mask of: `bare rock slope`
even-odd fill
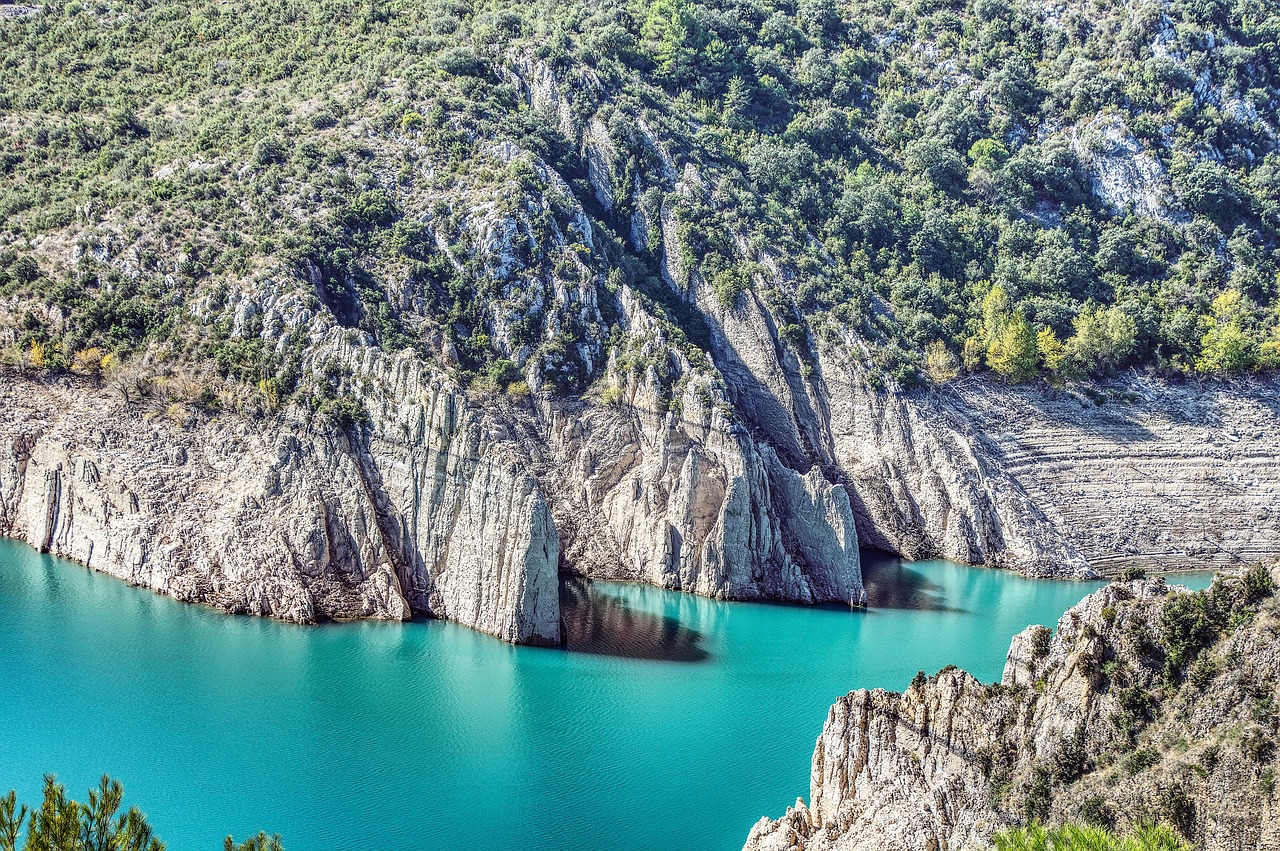
[[[1135,373],[1103,385],[1064,390],[1010,387],[974,379],[943,389],[906,394],[869,390],[852,370],[827,362],[824,376],[830,391],[830,425],[836,461],[853,494],[862,542],[910,557],[945,557],[964,562],[1003,565],[1034,576],[1115,575],[1126,565],[1168,570],[1245,565],[1280,555],[1280,442],[1280,385],[1270,379],[1207,384],[1177,383]]]
[[[1222,851],[1280,847],[1280,801],[1275,784],[1280,610],[1260,567],[1244,580],[1236,579],[1196,594],[1166,586],[1163,580],[1116,583],[1093,594],[1063,615],[1054,634],[1035,626],[1014,638],[1001,684],[983,685],[956,668],[918,679],[901,695],[878,690],[853,692],[833,705],[814,751],[809,805],[799,801],[779,820],[762,819],[751,831],[746,851],[949,851],[986,845],[996,830],[1032,819],[1044,821],[1093,820],[1124,827],[1152,819],[1168,821],[1199,848]],[[1270,585],[1280,579],[1279,567],[1270,573]]]
[[[80,389],[17,382],[0,389],[0,530],[40,548],[180,599],[299,622],[356,617],[407,619],[414,610],[449,618],[510,641],[543,643],[559,641],[557,573],[559,543],[541,490],[475,418],[464,416],[448,393],[433,394],[414,402],[406,413],[419,432],[414,444],[378,433],[359,444],[348,435],[313,431],[295,423],[256,427],[240,417],[176,421],[134,410],[103,393],[85,393]]]

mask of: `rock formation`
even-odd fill
[[[749,217],[733,216],[715,165],[674,156],[670,134],[625,99],[614,99],[586,65],[552,67],[530,50],[511,47],[498,72],[576,151],[560,160],[520,137],[472,137],[457,119],[449,127],[468,141],[469,174],[438,181],[429,156],[404,197],[372,194],[398,218],[383,252],[362,266],[317,229],[260,277],[196,287],[172,313],[190,340],[153,340],[130,355],[142,383],[120,394],[99,376],[66,382],[32,360],[29,324],[54,337],[77,340],[76,317],[39,297],[4,295],[0,342],[8,354],[0,386],[0,532],[183,599],[299,621],[352,617],[444,616],[514,642],[558,641],[558,573],[637,581],[721,598],[857,602],[862,593],[859,543],[916,558],[942,557],[1049,577],[1098,576],[1131,562],[1166,568],[1233,564],[1280,552],[1277,383],[1259,381],[1190,390],[1133,375],[1099,389],[1016,389],[973,378],[943,389],[905,389],[870,369],[867,339],[799,306],[804,264],[829,261],[812,234],[789,247],[772,244]],[[42,256],[58,269],[93,260],[108,280],[137,278],[144,257],[119,236],[42,242]],[[361,125],[370,156],[387,163],[421,147],[409,124]],[[720,271],[701,264],[691,234],[716,240]],[[166,163],[157,173],[203,173],[199,157]],[[244,350],[258,353],[251,368],[236,360]],[[886,304],[867,308],[892,325]],[[189,393],[167,387],[186,375]]]
[[[852,692],[832,706],[814,753],[809,804],[799,801],[775,822],[764,818],[751,830],[746,851],[949,851],[986,845],[995,831],[1031,819],[1056,822],[1082,819],[1124,827],[1152,819],[1168,821],[1199,848],[1224,851],[1279,847],[1280,799],[1273,779],[1278,720],[1274,709],[1280,675],[1275,649],[1279,607],[1259,567],[1244,579],[1228,580],[1198,595],[1167,586],[1162,579],[1117,583],[1092,594],[1064,615],[1054,632],[1033,626],[1013,640],[1001,684],[984,685],[954,667],[929,678],[920,675],[902,695],[881,690]],[[1280,580],[1280,567],[1270,571],[1270,585]]]

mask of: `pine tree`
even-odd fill
[[[745,81],[740,77],[735,77],[729,82],[723,103],[723,113],[725,122],[731,126],[740,129],[748,126],[747,113],[749,105],[749,93]]]
[[[224,851],[284,851],[280,835],[268,836],[261,831],[256,836],[250,837],[240,844],[236,844],[232,836],[226,836],[224,843]]]
[[[79,803],[67,797],[65,787],[52,775],[45,775],[41,806],[34,811],[17,804],[16,793],[12,791],[0,799],[0,851],[19,851],[18,840],[23,822],[28,822],[27,837],[20,851],[164,851],[165,847],[154,835],[145,815],[134,806],[117,817],[123,798],[123,790],[120,783],[103,776],[97,788],[89,791],[87,803]]]

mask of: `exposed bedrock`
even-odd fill
[[[559,543],[542,490],[504,444],[453,394],[426,387],[417,368],[401,370],[379,363],[380,385],[395,402],[374,413],[369,429],[343,433],[312,429],[288,420],[251,423],[240,417],[189,418],[127,406],[104,391],[7,381],[0,393],[0,531],[47,551],[184,600],[299,622],[358,617],[406,619],[415,611],[453,620],[514,642],[553,643],[559,640],[557,573]]]
[[[1170,684],[1161,636],[1167,608],[1185,594],[1158,580],[1111,584],[1066,612],[1053,634],[1034,626],[1013,639],[1001,684],[983,685],[961,670],[947,669],[930,678],[920,677],[902,694],[864,689],[840,698],[831,708],[813,754],[809,804],[799,801],[777,820],[763,819],[752,828],[744,851],[950,851],[987,846],[995,831],[1032,819],[1054,822],[1101,818],[1122,829],[1154,819],[1168,822],[1206,851],[1235,851],[1280,847],[1280,795],[1269,780],[1275,724],[1272,708],[1280,675],[1275,649],[1278,607],[1274,599],[1244,605],[1218,640],[1201,651],[1198,674],[1177,673]]]
[[[857,535],[849,497],[843,486],[830,484],[816,468],[803,475],[782,464],[771,447],[756,445],[746,434],[719,421],[705,428],[675,421],[649,428],[645,420],[662,419],[630,406],[562,413],[556,424],[555,444],[562,462],[551,476],[558,501],[557,519],[565,543],[567,566],[592,578],[636,580],[710,596],[735,599],[769,598],[802,602],[858,601],[862,591]]]
[[[627,401],[609,406],[546,400],[533,407],[493,398],[470,399],[408,356],[388,356],[332,330],[308,352],[311,370],[329,358],[344,364],[360,387],[368,425],[340,431],[281,416],[254,421],[235,415],[195,416],[182,404],[127,404],[110,390],[13,379],[0,388],[0,531],[45,550],[184,600],[300,622],[353,617],[406,618],[415,612],[451,619],[512,642],[553,643],[559,640],[558,572],[561,567],[597,578],[631,579],[721,598],[856,602],[862,593],[857,534],[848,492],[815,469],[800,474],[726,418],[704,385],[686,385],[682,417],[659,409],[652,381],[634,381]]]
[[[913,557],[941,556],[964,562],[1003,565],[1031,575],[1114,575],[1126,564],[1161,570],[1242,565],[1280,554],[1280,443],[1280,387],[1274,382],[1244,380],[1230,384],[1178,384],[1135,373],[1109,384],[1075,391],[1008,387],[977,379],[939,390],[899,393],[869,390],[859,372],[824,358],[824,380],[829,390],[830,426],[836,462],[852,493],[862,543]]]

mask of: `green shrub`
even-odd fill
[[[1139,827],[1127,835],[1117,835],[1105,827],[1096,825],[1070,824],[1049,828],[1034,824],[1028,827],[1008,829],[997,833],[992,839],[996,851],[1192,851],[1192,847],[1181,839],[1173,829],[1166,825]]]

